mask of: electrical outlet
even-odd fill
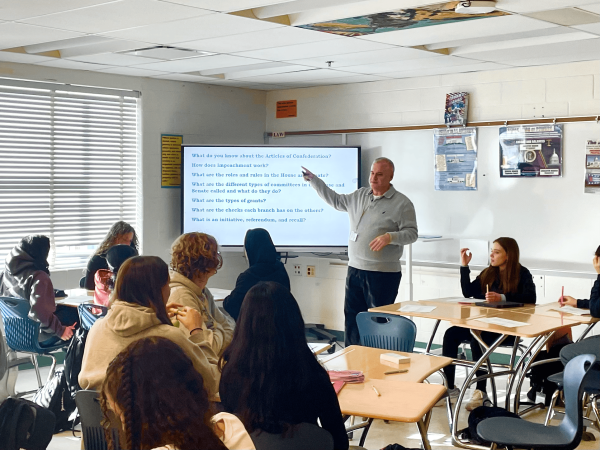
[[[296,276],[302,276],[301,267],[301,265],[297,264],[295,264],[294,267],[293,275]]]
[[[316,275],[316,270],[315,266],[307,266],[306,275],[308,277],[315,277]]]

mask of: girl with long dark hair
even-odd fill
[[[225,410],[238,416],[251,434],[255,429],[276,434],[293,432],[293,426],[303,422],[317,424],[318,419],[323,428],[333,435],[335,450],[344,450],[348,448],[348,440],[336,394],[332,386],[327,373],[320,365],[307,344],[304,332],[304,322],[297,302],[287,288],[275,282],[261,282],[249,290],[243,301],[232,341],[218,363],[222,371],[219,393]]]
[[[218,359],[212,350],[210,343],[204,339],[202,316],[194,308],[182,307],[172,313],[190,332],[189,336],[173,325],[166,308],[170,292],[168,266],[160,258],[152,256],[138,256],[126,260],[122,265],[117,275],[111,308],[105,318],[98,320],[90,330],[86,343],[79,380],[80,386],[84,389],[99,389],[106,375],[106,370],[110,362],[125,348],[131,343],[139,339],[152,336],[162,336],[179,345],[192,361],[195,368],[203,376],[206,389],[211,394],[216,394],[220,376],[217,366]]]
[[[500,237],[493,242],[490,254],[490,266],[483,270],[472,282],[470,278],[470,270],[468,266],[472,256],[467,248],[461,249],[461,286],[464,297],[469,298],[484,299],[489,302],[508,301],[535,304],[536,300],[536,291],[532,275],[519,261],[520,254],[518,244],[512,237]],[[459,346],[464,342],[469,342],[474,362],[480,359],[483,354],[480,344],[474,339],[468,328],[456,327],[450,327],[444,335],[442,355],[456,359]],[[480,380],[470,402],[466,406],[469,411],[479,406],[490,403],[486,393],[487,380]],[[450,396],[457,396],[459,390],[454,387],[456,365],[448,365],[444,370],[448,383]],[[501,335],[490,332],[481,332],[481,338],[488,344],[492,343]],[[512,345],[515,337],[508,337],[502,345]],[[478,371],[477,376],[483,375],[484,371]]]

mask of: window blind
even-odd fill
[[[52,270],[84,268],[91,253],[115,221],[124,220],[136,228],[137,214],[138,92],[84,87],[6,79],[0,79],[0,264],[2,268],[5,255],[25,236],[31,234],[44,234],[51,238],[52,246],[49,261]]]

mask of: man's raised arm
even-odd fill
[[[324,181],[319,178],[307,169],[303,167],[302,175],[305,181],[309,182],[312,188],[314,188],[320,197],[324,200],[331,206],[337,210],[347,212],[348,199],[346,195],[337,193],[326,185]]]

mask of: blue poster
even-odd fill
[[[436,190],[456,191],[473,190],[477,190],[477,159],[476,128],[448,128],[446,129],[434,129],[435,186]]]

